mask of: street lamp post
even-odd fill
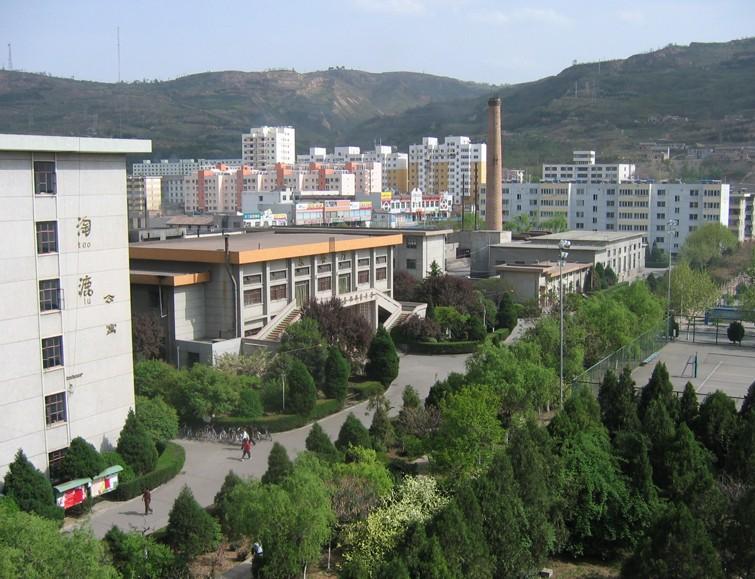
[[[667,224],[668,250],[668,278],[667,301],[667,339],[671,341],[673,327],[672,323],[671,314],[671,247],[672,234],[678,224],[677,220],[672,218],[668,220]]]
[[[568,254],[566,250],[570,248],[571,242],[567,240],[560,240],[559,245],[560,252],[559,259],[559,283],[560,305],[560,404],[562,409],[564,402],[564,381],[563,377],[564,359],[564,329],[563,306],[563,267]]]

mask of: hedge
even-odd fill
[[[272,433],[292,430],[304,426],[313,421],[315,421],[330,415],[338,411],[342,408],[342,403],[335,399],[319,399],[309,416],[304,416],[291,414],[275,415],[271,415],[254,418],[244,417],[222,417],[216,418],[214,422],[216,426],[223,427],[253,427],[265,429]]]
[[[185,452],[184,448],[177,444],[172,442],[167,442],[164,452],[159,456],[154,470],[129,481],[121,483],[113,493],[108,496],[115,500],[129,500],[142,494],[144,488],[154,488],[169,481],[177,475],[183,468],[185,461]]]
[[[439,355],[473,353],[481,343],[477,341],[458,341],[456,342],[409,342],[405,344],[409,352],[415,354]]]
[[[368,380],[360,383],[349,383],[349,389],[355,392],[360,400],[364,400],[369,398],[374,395],[382,394],[387,388],[379,381]]]

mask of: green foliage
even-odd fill
[[[136,414],[138,419],[144,426],[151,436],[155,443],[170,440],[176,437],[178,433],[178,417],[175,409],[164,401],[160,395],[153,398],[148,398],[141,396],[136,396]]]
[[[351,390],[356,393],[358,399],[363,400],[382,395],[385,391],[385,387],[381,382],[372,380],[367,380],[362,382],[352,383],[349,385]]]
[[[727,329],[727,337],[731,343],[736,343],[741,344],[745,334],[745,330],[743,325],[739,321],[731,322]]]
[[[314,379],[317,385],[323,386],[325,378],[323,372],[328,355],[328,349],[326,341],[321,334],[319,324],[315,319],[305,317],[287,327],[281,339],[281,343],[278,351],[281,355],[290,353],[289,360],[297,360],[303,363]]]
[[[746,417],[749,413],[755,410],[755,380],[748,388],[740,408],[740,416]]]
[[[664,363],[660,362],[655,366],[650,379],[647,384],[642,390],[638,402],[638,416],[644,420],[644,416],[651,401],[657,399],[665,408],[670,417],[675,418],[677,414],[676,401],[667,368]]]
[[[469,386],[456,393],[451,395],[442,401],[440,407],[442,420],[440,427],[433,439],[432,462],[435,467],[458,481],[468,477],[475,477],[488,469],[493,457],[503,440],[504,430],[498,417],[500,405],[500,396],[487,386]]]
[[[216,357],[214,361],[214,367],[222,372],[233,375],[243,375],[253,377],[263,376],[268,371],[271,364],[273,355],[269,350],[262,348],[258,348],[250,354],[238,354],[226,353]]]
[[[749,485],[755,485],[755,412],[750,411],[746,416],[742,417],[740,426],[732,442],[728,452],[726,468],[727,472]]]
[[[646,537],[638,546],[631,557],[626,560],[622,568],[622,577],[660,577],[672,579],[702,578],[711,579],[723,577],[720,560],[702,523],[694,517],[683,504],[671,504],[661,514],[655,522]]]
[[[434,318],[439,325],[442,331],[452,340],[463,340],[467,338],[467,329],[469,316],[458,311],[455,307],[449,306],[436,306]]]
[[[728,452],[739,426],[738,417],[734,401],[721,391],[717,390],[712,394],[708,395],[700,406],[699,411],[699,416],[694,429],[698,439],[702,443],[713,453],[719,466],[723,466],[726,462]]]
[[[403,553],[403,558],[412,577],[424,577],[442,579],[451,579],[451,575],[443,552],[437,537],[428,537],[423,524],[413,524],[409,529],[397,550]]]
[[[755,487],[751,485],[733,505],[731,511],[732,515],[730,524],[727,530],[725,551],[728,555],[726,563],[726,569],[730,576],[734,576],[751,578],[755,564],[755,543],[752,539],[755,535]]]
[[[153,471],[129,480],[120,480],[118,488],[109,495],[116,500],[129,500],[140,495],[144,488],[154,488],[174,478],[183,468],[185,461],[185,450],[179,444],[168,442],[163,452],[159,457]]]
[[[393,480],[386,466],[379,460],[375,451],[361,447],[352,447],[348,453],[350,462],[344,463],[334,463],[332,470],[332,478],[330,482],[330,487],[333,511],[340,525],[344,525],[359,520],[365,520],[370,512],[389,496],[393,488]]]
[[[267,470],[260,480],[264,484],[281,484],[293,471],[293,464],[289,458],[285,447],[276,441],[273,446],[268,457],[268,466]]]
[[[317,421],[313,425],[305,441],[305,446],[307,450],[316,454],[323,459],[330,461],[337,461],[339,458],[339,454],[329,436],[325,432]]]
[[[175,501],[169,515],[169,520],[164,540],[183,561],[191,561],[200,554],[214,550],[217,546],[221,537],[219,524],[198,504],[189,488],[184,486]]]
[[[371,441],[369,431],[356,417],[353,413],[349,413],[340,430],[335,445],[339,451],[344,452],[351,446],[361,446],[365,448],[371,448]]]
[[[132,410],[129,410],[127,418],[118,440],[117,451],[127,462],[134,470],[138,474],[144,474],[154,469],[158,455],[153,438]]]
[[[351,372],[351,368],[349,362],[337,348],[329,347],[324,372],[324,377],[322,389],[326,396],[341,401],[345,400],[348,388],[348,379]]]
[[[121,576],[128,579],[157,579],[173,576],[180,574],[180,570],[173,554],[168,547],[157,542],[151,537],[138,532],[125,533],[114,525],[104,537],[104,542],[116,569]]]
[[[737,236],[721,223],[706,223],[699,227],[688,235],[681,249],[681,258],[690,263],[693,268],[701,270],[719,261],[723,254],[730,253],[738,246]]]
[[[505,328],[511,330],[517,325],[517,310],[512,296],[509,292],[505,292],[501,297],[498,307],[496,318],[496,329]]]
[[[241,417],[222,417],[215,420],[216,426],[233,427],[249,427],[266,428],[270,433],[292,430],[306,425],[311,421],[318,420],[339,411],[342,407],[342,403],[337,400],[329,399],[321,399],[316,402],[315,408],[308,417],[294,414],[274,415],[261,416],[257,418]],[[280,383],[278,389],[278,396],[280,396]]]
[[[392,446],[395,440],[395,434],[393,424],[389,418],[388,413],[390,406],[386,398],[382,395],[378,398],[371,400],[370,406],[374,406],[374,412],[372,421],[369,432],[375,450],[383,452]]]
[[[315,406],[317,398],[317,393],[315,383],[306,366],[298,360],[294,359],[290,364],[287,373],[287,392],[288,390],[287,403],[289,408],[292,412],[303,416],[307,416],[311,413]]]
[[[178,372],[175,368],[164,362],[157,360],[145,360],[135,362],[134,367],[134,380],[135,392],[137,396],[143,396],[151,398],[160,395],[167,399],[171,399],[175,391],[178,387]]]
[[[18,507],[23,511],[36,514],[54,521],[63,521],[64,511],[55,504],[52,486],[47,478],[29,462],[22,450],[18,449],[14,459],[9,466],[4,478],[3,494],[13,500]]]
[[[104,470],[108,466],[93,445],[89,443],[81,437],[76,437],[71,441],[70,445],[61,462],[58,473],[62,480],[68,481],[80,478],[92,478]]]
[[[422,404],[417,391],[414,387],[407,384],[402,394],[402,408],[417,408]]]
[[[643,433],[635,431],[618,431],[613,440],[614,453],[631,493],[635,494],[647,505],[651,507],[655,505],[658,497],[656,488],[653,481],[653,470],[650,462],[649,453],[650,443]]]
[[[385,328],[381,325],[378,329],[370,345],[367,355],[368,360],[365,366],[365,374],[371,380],[375,380],[380,382],[387,387],[397,377],[399,369],[399,358],[392,340]]]
[[[240,390],[249,384],[249,378],[227,374],[207,365],[195,364],[189,371],[180,371],[180,387],[175,396],[169,399],[176,409],[183,423],[198,423],[216,416],[230,413],[238,406]]]
[[[543,365],[558,373],[560,368],[560,326],[558,316],[544,316],[539,319],[533,328],[527,334],[524,340],[533,342],[537,344],[541,353]],[[572,316],[565,317],[564,322],[564,378],[565,382],[582,373],[584,369],[585,357],[585,351],[584,346],[586,338],[584,329],[578,325]]]
[[[353,363],[357,362],[362,360],[372,338],[372,329],[364,316],[356,308],[344,306],[338,298],[333,298],[327,302],[312,300],[306,303],[302,309],[302,319],[310,318],[317,321],[320,331],[327,344],[337,348]]]
[[[701,271],[691,268],[688,263],[682,262],[673,268],[671,276],[671,302],[672,310],[675,314],[684,316],[688,318],[700,315],[718,299],[720,291],[710,276],[707,271]]]
[[[683,394],[680,400],[679,409],[679,418],[684,421],[689,428],[693,429],[699,415],[699,407],[696,390],[693,384],[688,381],[685,386]]]
[[[231,539],[236,539],[239,537],[233,535],[234,530],[230,523],[231,515],[233,506],[230,499],[233,489],[242,484],[243,480],[230,469],[218,492],[215,496],[213,501],[215,514],[220,524],[222,532]]]
[[[475,352],[479,345],[480,341],[472,340],[474,341],[440,342],[411,342],[406,346],[409,353],[435,356],[444,355],[465,354]]]
[[[94,538],[89,531],[77,530],[70,533],[60,533],[57,523],[29,513],[18,511],[3,501],[0,505],[0,576],[11,578],[32,578],[65,577],[87,579],[115,579],[120,576],[107,560],[102,543]]]
[[[626,430],[631,431],[638,430],[640,426],[636,408],[634,388],[634,382],[631,377],[631,372],[629,368],[624,368],[619,381],[610,369],[605,375],[599,391],[598,398],[601,409],[602,420],[612,437],[619,431]]]
[[[132,468],[117,451],[106,451],[101,454],[106,469],[107,467],[118,465],[124,469],[118,473],[119,486],[134,479],[136,475]]]
[[[603,428],[600,416],[600,407],[590,391],[584,388],[575,390],[565,403],[563,410],[556,415],[547,427],[554,441],[558,445],[562,444],[570,437],[582,432]]]
[[[251,419],[259,418],[263,413],[263,407],[261,397],[258,390],[250,387],[243,387],[239,394],[239,401],[235,411],[236,415],[245,417]]]
[[[675,423],[660,399],[651,400],[643,418],[643,431],[650,442],[650,454],[651,462],[656,478],[656,483],[660,486],[665,488],[669,483],[668,479],[663,476],[667,473],[668,461],[668,453],[676,435]]]

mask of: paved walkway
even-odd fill
[[[261,441],[253,448],[251,460],[241,462],[241,451],[239,446],[219,443],[178,440],[186,450],[186,462],[183,471],[171,481],[152,491],[152,502],[153,514],[144,517],[141,499],[137,498],[124,502],[114,502],[104,501],[97,504],[89,517],[76,521],[72,526],[89,523],[96,537],[101,538],[115,524],[124,531],[135,530],[151,532],[166,526],[168,522],[168,515],[174,501],[184,484],[189,486],[198,502],[205,507],[211,504],[229,469],[244,477],[260,477],[267,470],[267,459],[273,442]],[[464,372],[467,355],[433,356],[401,355],[399,376],[385,393],[395,413],[400,409],[404,387],[409,384],[415,388],[422,399],[426,397],[432,384],[452,372]],[[348,413],[353,413],[369,427],[373,413],[367,410],[367,402],[363,402],[318,421],[325,431],[334,441]],[[305,441],[312,425],[273,435],[273,441],[281,443],[286,447],[291,458],[305,449]]]

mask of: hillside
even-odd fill
[[[311,146],[357,145],[370,148],[376,140],[404,149],[428,135],[464,134],[484,140],[486,99],[493,94],[504,98],[505,165],[535,167],[544,160],[569,159],[572,148],[595,148],[602,159],[635,158],[639,142],[665,140],[688,143],[725,144],[755,142],[755,37],[726,43],[694,43],[689,46],[673,46],[621,60],[575,65],[554,76],[528,83],[497,87],[420,74],[402,72],[375,74],[353,70],[333,70],[304,74],[288,71],[203,73],[165,82],[106,84],[4,71],[0,72],[0,131],[152,138],[156,156],[238,156],[241,132],[260,124],[291,124],[297,128],[297,147],[301,153]],[[721,172],[729,167],[704,167],[700,171]],[[750,170],[747,163],[735,169],[743,174]]]

